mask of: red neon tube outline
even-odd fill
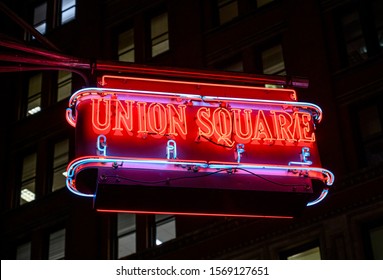
[[[322,119],[322,111],[320,107],[314,104],[305,102],[296,102],[276,100],[256,99],[237,98],[205,96],[162,92],[150,91],[128,90],[117,89],[99,88],[86,88],[78,91],[73,94],[69,101],[69,107],[67,110],[66,116],[68,123],[75,127],[76,119],[76,108],[77,102],[83,97],[87,97],[91,96],[101,98],[100,95],[115,94],[123,94],[130,95],[159,97],[162,98],[183,98],[189,100],[204,102],[226,102],[243,103],[270,106],[279,106],[296,107],[315,112],[314,113],[314,119],[319,123]]]

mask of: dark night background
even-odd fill
[[[142,0],[121,1],[115,0],[2,0],[0,4],[0,74],[2,107],[0,111],[1,126],[0,143],[1,259],[289,259],[383,259],[383,101],[383,0]],[[65,112],[70,94],[86,86],[96,86],[96,77],[105,74],[120,74],[133,65],[139,65],[142,69],[179,68],[200,71],[228,71],[250,75],[270,75],[279,86],[292,87],[291,81],[309,81],[295,86],[300,101],[313,102],[322,108],[324,117],[316,132],[322,166],[334,172],[336,179],[327,198],[320,204],[306,209],[292,220],[130,214],[98,213],[93,209],[91,200],[75,196],[66,189],[62,175],[68,162],[74,159],[74,129],[65,121]],[[148,72],[139,73],[129,70],[124,75],[148,76]]]

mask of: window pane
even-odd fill
[[[118,44],[118,52],[119,60],[122,61],[130,62],[134,62],[134,54],[135,56],[134,49],[134,29],[132,28],[120,34],[119,33]]]
[[[62,0],[62,5],[61,10],[62,14],[61,17],[61,24],[64,24],[74,19],[75,19],[76,11],[76,1],[74,0]]]
[[[35,200],[35,188],[36,166],[36,157],[37,159],[36,153],[33,153],[33,154],[26,156],[23,161],[22,176],[21,180],[20,201],[20,205],[30,202],[34,200]]]
[[[16,259],[19,260],[30,260],[31,258],[31,242],[27,242],[27,243],[22,244],[17,247],[16,255]]]
[[[219,0],[218,2],[219,12],[219,16],[220,24],[223,24],[230,21],[236,17],[238,16],[238,5],[237,1],[225,0]]]
[[[282,49],[282,45],[277,45],[262,52],[262,57],[263,73],[266,74],[271,74],[282,75],[286,74],[283,55]]]
[[[61,229],[61,230],[51,233],[49,239],[49,252],[48,259],[53,260],[64,259],[65,255],[65,239],[66,231],[65,229]]]
[[[379,113],[377,106],[373,105],[362,109],[358,113],[359,125],[363,141],[364,140],[366,140],[378,135],[382,133],[382,128],[380,120]]]
[[[257,6],[258,8],[268,4],[274,1],[272,0],[257,0]]]
[[[370,232],[370,237],[373,255],[373,258],[377,260],[383,260],[383,226],[380,226],[380,227],[373,229]]]
[[[33,22],[34,27],[42,34],[45,34],[46,32],[46,20],[47,6],[47,2],[45,2],[40,5],[36,7],[35,7],[34,11]]]
[[[71,8],[76,5],[76,0],[62,0],[62,11],[64,11],[70,8]]]
[[[136,252],[136,233],[134,232],[130,234],[128,234],[123,236],[118,239],[118,257],[119,259],[126,256],[130,255]]]
[[[319,246],[314,248],[310,249],[287,257],[288,260],[319,260],[321,259]]]
[[[57,101],[60,101],[70,96],[71,96],[72,86],[72,74],[71,72],[63,71],[59,71],[58,74],[58,86]]]
[[[46,2],[45,2],[40,5],[36,7],[35,6],[34,13],[34,24],[41,23],[41,22],[46,20],[47,4]]]
[[[56,143],[54,149],[53,170],[53,176],[52,191],[55,191],[64,187],[65,187],[65,178],[63,174],[66,170],[67,165],[69,158],[69,139],[64,139],[66,140]]]
[[[350,65],[367,59],[367,51],[365,41],[363,36],[360,22],[358,13],[355,11],[342,17],[343,34],[346,44],[348,58]]]
[[[160,15],[153,18],[152,17],[151,24],[151,30],[152,50],[152,57],[153,57],[168,50],[169,50],[168,26],[168,17],[167,13],[164,13]]]
[[[174,216],[168,215],[156,215],[156,245],[159,245],[176,237],[176,229],[175,220]]]
[[[373,7],[375,23],[377,31],[378,39],[380,47],[383,47],[383,1],[379,0],[377,0],[373,3]]]
[[[29,116],[41,111],[41,101],[42,81],[42,75],[41,73],[34,76],[33,76],[29,79],[28,92],[27,116]]]
[[[121,258],[136,252],[136,225],[135,218],[136,218],[135,214],[118,213],[117,218],[117,224],[118,246],[118,258]]]
[[[365,107],[359,110],[357,115],[358,119],[358,126],[363,146],[365,160],[368,166],[380,164],[383,160],[383,130],[380,115],[379,108],[381,105],[378,99],[375,104]]]

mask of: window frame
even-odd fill
[[[115,232],[116,239],[115,245],[116,243],[114,257],[117,259],[121,259],[129,256],[136,253],[137,251],[137,216],[136,214],[126,213],[116,213]],[[120,239],[131,235],[134,235],[134,248],[133,252],[130,253],[126,255],[126,254],[120,256]],[[134,221],[134,227],[126,231],[122,229],[123,233],[119,233],[119,215],[126,215],[135,216],[133,217]]]
[[[147,31],[147,39],[148,45],[147,49],[148,57],[151,59],[155,59],[171,51],[171,44],[170,19],[170,15],[167,9],[163,8],[159,9],[156,13],[152,13],[148,14],[147,19],[146,29]],[[162,15],[166,13],[167,31],[162,33],[158,35],[153,38],[152,33],[153,27],[152,23],[154,19]],[[153,51],[153,47],[158,45],[164,42],[165,41],[167,41],[167,49],[158,53],[154,54]],[[168,38],[154,45],[153,42],[154,40],[164,36],[165,34]]]
[[[358,160],[359,167],[362,168],[372,166],[375,164],[370,164],[365,150],[366,146],[380,140],[383,141],[383,101],[382,90],[375,95],[367,100],[359,101],[357,103],[353,103],[349,108],[350,116],[350,121],[355,124],[352,133],[355,140],[356,149],[356,153]],[[362,132],[359,126],[359,118],[358,113],[364,109],[371,106],[376,106],[380,123],[381,128],[381,132],[379,134],[372,136],[367,139],[364,139]]]
[[[132,63],[136,62],[137,58],[136,57],[137,54],[136,49],[136,31],[135,27],[133,23],[128,23],[123,25],[126,28],[119,28],[116,33],[116,52],[115,50],[117,60],[125,62],[132,62]],[[131,30],[133,34],[133,47],[124,52],[120,52],[120,47],[119,49],[120,43],[120,35],[121,35],[126,32],[130,31]],[[130,52],[133,52],[133,61],[121,60],[120,57]]]
[[[58,10],[57,19],[57,26],[62,26],[76,20],[77,16],[77,10],[78,6],[77,0],[72,0],[74,1],[74,5],[73,5],[68,8],[64,10],[63,9],[63,1],[65,0],[59,0],[61,1],[57,1],[57,12]],[[68,20],[67,19],[64,23],[63,20],[63,14],[67,11],[74,8],[74,16]]]
[[[338,47],[338,51],[342,68],[354,66],[369,60],[370,58],[383,52],[383,46],[379,46],[378,31],[378,27],[375,21],[373,7],[373,3],[377,0],[359,0],[357,1],[353,1],[342,6],[335,10],[333,16],[337,33]],[[364,41],[366,50],[366,57],[354,62],[351,61],[347,50],[348,46],[345,36],[342,22],[342,18],[354,12],[357,14],[360,25],[361,37]]]
[[[50,177],[51,179],[49,183],[49,189],[48,193],[51,192],[55,192],[60,190],[66,187],[65,182],[62,187],[55,189],[53,189],[54,185],[54,177],[56,172],[61,172],[63,169],[65,172],[67,164],[70,162],[71,156],[71,137],[60,137],[62,138],[52,139],[51,146],[51,158],[49,159],[50,173]],[[54,162],[55,164],[55,149],[57,144],[64,142],[65,141],[67,141],[67,147],[68,149],[66,155],[67,153],[67,159],[66,163],[55,167]],[[64,175],[62,175],[63,177],[64,179]],[[64,169],[62,168],[65,167]]]
[[[37,184],[36,185],[38,174],[38,153],[37,149],[33,149],[35,150],[29,150],[24,154],[23,155],[20,160],[20,173],[17,185],[19,186],[17,189],[17,195],[14,196],[17,197],[16,206],[19,207],[26,205],[38,199],[38,195]],[[33,155],[35,155],[35,157],[34,176],[25,180],[23,180],[24,172],[24,160],[28,157]],[[28,201],[22,202],[22,198],[21,197],[24,184],[25,183],[30,182],[28,181],[33,181],[34,185],[34,199],[30,201]]]

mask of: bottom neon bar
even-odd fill
[[[327,194],[328,186],[332,185],[334,178],[332,173],[325,169],[299,165],[293,166],[263,165],[220,162],[188,161],[156,159],[124,158],[112,157],[84,157],[76,160],[69,164],[67,171],[67,187],[75,194],[93,198],[95,208],[99,211],[108,212],[155,213],[192,215],[232,216],[274,218],[290,218],[298,215],[308,206],[315,205],[324,199]]]

